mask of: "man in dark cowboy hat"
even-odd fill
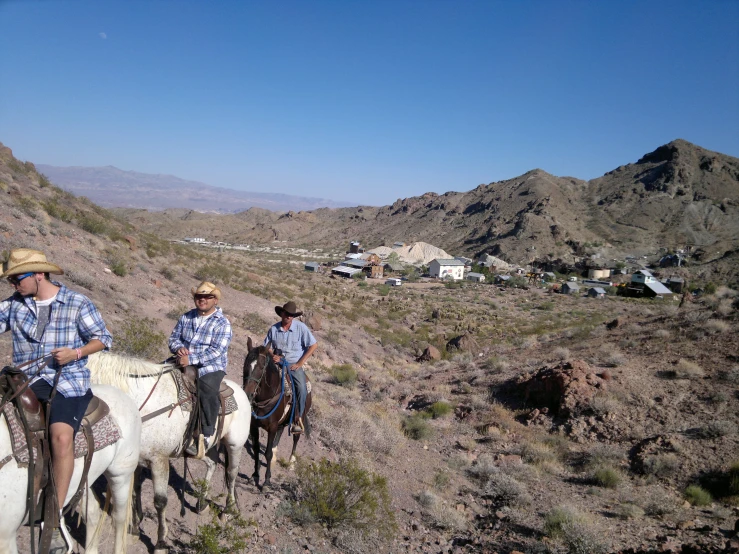
[[[291,300],[282,306],[275,306],[275,311],[282,320],[271,326],[264,341],[264,346],[269,346],[273,353],[279,349],[289,365],[289,369],[296,384],[296,396],[295,400],[296,416],[291,432],[300,434],[303,430],[302,416],[304,412],[307,393],[305,369],[307,369],[306,362],[317,348],[317,341],[307,326],[296,318],[303,314]],[[280,355],[273,354],[274,363],[280,363]]]
[[[90,388],[90,372],[86,367],[87,356],[112,346],[112,338],[98,310],[86,296],[72,291],[63,284],[50,280],[49,274],[63,275],[63,269],[47,261],[45,254],[36,250],[19,248],[11,251],[1,278],[6,278],[15,291],[13,295],[0,303],[0,333],[11,329],[13,342],[13,364],[17,366],[32,361],[22,369],[29,376],[31,388],[40,401],[49,401],[56,374],[60,372],[56,392],[50,404],[49,428],[54,479],[60,512],[60,528],[53,531],[51,552],[70,552],[72,543],[61,516],[74,469],[74,436],[78,430],[92,396]]]
[[[221,292],[212,282],[204,281],[191,290],[195,308],[182,315],[178,321],[169,339],[169,349],[176,357],[177,366],[184,367],[191,365],[198,369],[197,392],[202,418],[202,433],[198,436],[197,444],[189,446],[187,453],[201,459],[213,443],[213,437],[220,407],[219,390],[221,382],[225,376],[228,362],[227,352],[232,338],[232,329],[229,321],[218,306],[221,296]]]

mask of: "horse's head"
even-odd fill
[[[244,362],[243,371],[243,388],[251,402],[257,395],[268,371],[270,365],[274,365],[269,349],[264,346],[254,346],[250,337],[247,342],[248,352]]]

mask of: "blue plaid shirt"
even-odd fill
[[[307,326],[300,321],[294,319],[287,331],[283,330],[281,321],[271,326],[263,343],[264,346],[271,346],[272,350],[279,349],[281,350],[287,362],[292,365],[298,362],[308,348],[317,342],[315,338]]]
[[[231,324],[220,308],[216,308],[215,312],[204,320],[198,321],[199,316],[196,309],[191,310],[182,315],[178,321],[169,339],[169,348],[172,353],[176,353],[178,349],[184,347],[189,350],[189,363],[199,367],[198,372],[199,376],[218,371],[226,372],[228,360],[227,352],[232,338]]]
[[[101,315],[90,299],[69,289],[61,283],[52,282],[60,288],[55,299],[52,303],[49,321],[40,339],[35,339],[37,320],[36,302],[30,297],[24,297],[17,293],[0,303],[0,333],[11,330],[13,339],[13,364],[17,365],[46,356],[49,364],[38,373],[39,367],[43,360],[22,368],[29,377],[35,377],[32,381],[42,378],[52,386],[58,366],[50,356],[51,350],[63,347],[80,348],[94,339],[101,341],[108,350],[112,344],[112,337],[108,331]],[[58,385],[57,391],[66,397],[76,397],[85,395],[90,387],[90,371],[86,367],[87,357],[82,357],[63,366]]]

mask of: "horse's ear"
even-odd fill
[[[253,343],[251,337],[248,337],[247,342],[247,347],[248,351],[251,351],[253,347]]]

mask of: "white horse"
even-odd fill
[[[119,390],[112,387],[95,385],[91,387],[95,396],[105,401],[110,408],[110,413],[118,426],[122,436],[117,442],[94,453],[88,475],[90,485],[102,474],[106,475],[113,506],[112,514],[115,528],[115,554],[122,554],[126,549],[127,528],[134,472],[138,464],[141,421],[137,407],[132,400]],[[0,469],[0,504],[2,511],[0,518],[0,554],[18,554],[16,535],[24,520],[28,478],[28,468],[20,468],[13,458]],[[96,529],[100,514],[100,508],[87,488],[86,493],[90,501],[83,497],[77,509],[87,522],[85,554],[97,554],[99,534]],[[0,461],[12,454],[11,440],[6,419],[0,414]],[[74,472],[65,503],[69,502],[79,486],[85,458],[76,458],[74,466]]]
[[[135,358],[103,352],[89,356],[87,366],[91,371],[92,382],[111,384],[128,393],[139,407],[143,421],[140,457],[140,464],[148,466],[151,471],[155,497],[154,502],[158,517],[158,535],[155,551],[167,551],[166,540],[168,532],[165,514],[169,473],[169,458],[181,456],[184,435],[190,414],[177,405],[161,414],[147,420],[146,416],[163,408],[177,404],[177,388],[171,372],[180,370],[170,365],[158,364]],[[227,379],[223,379],[233,390],[238,409],[224,418],[220,442],[225,445],[227,456],[227,510],[236,505],[235,486],[242,451],[249,435],[251,420],[251,407],[246,395],[241,387]],[[207,466],[205,481],[209,483],[216,468],[216,461],[207,456],[203,459]],[[140,523],[142,516],[140,495],[138,493],[134,513]]]

